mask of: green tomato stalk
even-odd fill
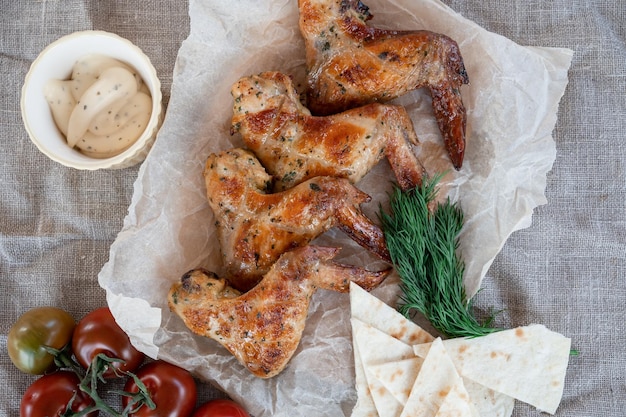
[[[151,398],[150,393],[145,385],[134,373],[117,369],[113,364],[125,362],[123,360],[109,357],[101,352],[95,356],[86,371],[72,357],[70,345],[59,350],[45,346],[46,351],[53,356],[56,366],[60,369],[69,369],[78,375],[80,379],[79,389],[90,397],[94,404],[77,412],[72,411],[72,404],[78,393],[77,391],[68,404],[66,410],[61,417],[81,417],[86,416],[96,411],[101,411],[113,417],[127,417],[135,413],[144,405],[153,411],[157,406]],[[124,391],[116,391],[117,394],[130,397],[132,401],[120,412],[114,409],[105,402],[98,393],[99,383],[106,383],[105,375],[111,369],[117,377],[127,376],[134,380],[138,388],[138,393],[131,393]]]

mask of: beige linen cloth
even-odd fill
[[[462,16],[521,45],[567,48],[574,51],[567,88],[559,106],[554,136],[556,155],[546,179],[545,203],[534,210],[530,227],[512,233],[487,271],[475,300],[478,314],[486,315],[491,308],[505,311],[497,317],[497,325],[508,327],[536,322],[568,336],[581,354],[571,359],[559,416],[622,416],[626,393],[623,320],[626,316],[626,195],[624,162],[626,154],[623,136],[626,101],[624,97],[626,58],[625,9],[619,2],[597,1],[520,2],[487,0],[443,2]],[[70,311],[77,318],[107,302],[96,277],[109,258],[109,250],[121,229],[136,190],[135,181],[141,174],[139,167],[116,171],[83,172],[67,169],[43,157],[28,140],[19,115],[20,86],[31,62],[46,45],[63,35],[82,29],[101,29],[117,33],[138,44],[155,63],[168,101],[173,79],[192,64],[182,59],[175,64],[181,43],[190,36],[187,4],[159,1],[67,1],[17,2],[3,1],[0,17],[0,75],[3,87],[0,111],[0,216],[0,295],[3,307],[0,351],[6,351],[6,338],[10,325],[28,308],[50,304]],[[0,395],[0,415],[17,416],[21,395],[34,377],[18,373],[5,354],[0,355],[0,374],[6,387]],[[351,400],[342,392],[323,393],[331,402],[310,402],[305,381],[299,381],[297,389],[302,406],[290,415],[341,415]],[[172,97],[178,112],[190,111],[199,118],[210,117],[201,109],[201,102],[184,102]],[[540,415],[536,410],[518,402],[514,417]],[[201,399],[221,395],[208,384],[202,384]],[[227,102],[221,113],[209,115],[226,124],[230,108]],[[230,394],[243,401],[248,386],[244,383]],[[264,409],[263,398],[256,397],[249,409],[257,411]],[[300,362],[316,363],[302,350]],[[227,47],[228,39],[218,39],[215,48]],[[160,262],[166,265],[173,254],[163,254]],[[164,164],[161,174],[166,175],[172,168]],[[198,171],[198,166],[190,163],[189,172]],[[211,379],[211,368],[201,371]],[[192,132],[181,130],[183,138]],[[276,405],[275,416],[283,411]],[[181,230],[181,240],[188,231]],[[349,367],[349,362],[335,365]],[[260,13],[265,6],[259,2]]]

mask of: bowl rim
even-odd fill
[[[163,113],[161,83],[154,66],[148,56],[136,45],[130,41],[114,33],[101,30],[83,30],[64,35],[46,46],[32,62],[26,75],[21,89],[20,106],[23,123],[30,139],[43,154],[54,161],[68,167],[83,170],[93,170],[123,167],[134,165],[144,159],[147,152],[155,139],[156,134],[161,125]],[[137,71],[142,71],[142,77],[150,89],[152,100],[152,114],[144,132],[132,145],[120,154],[107,158],[94,158],[90,157],[70,148],[70,152],[75,152],[78,157],[74,160],[63,156],[51,150],[49,146],[37,136],[31,124],[34,123],[28,110],[29,100],[29,89],[32,81],[42,61],[61,45],[81,38],[93,37],[108,38],[128,48],[139,60],[144,62],[146,74],[137,67]],[[68,70],[72,67],[74,63],[68,63]],[[85,52],[86,55],[91,52]]]

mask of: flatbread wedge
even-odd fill
[[[435,415],[435,417],[480,417],[472,402],[469,399],[468,393],[463,384],[458,381],[457,382],[445,397],[439,409]]]
[[[441,339],[437,337],[430,345],[429,349],[424,358],[421,368],[402,413],[400,417],[435,417],[442,406],[447,396],[451,393],[455,397],[449,401],[455,403],[447,405],[448,409],[458,408],[470,410],[470,416],[477,417],[477,413],[471,403],[469,395],[463,385],[462,379],[448,355]],[[463,405],[457,404],[463,401]]]
[[[351,317],[376,329],[408,345],[430,342],[434,339],[431,335],[416,324],[407,319],[394,309],[357,285],[350,285]],[[356,338],[356,333],[353,328],[353,351],[355,367],[355,379],[357,395],[357,401],[352,411],[352,417],[374,417],[378,415],[362,362],[360,350]]]
[[[359,381],[361,384],[366,383],[370,394],[378,414],[387,417],[394,417],[399,416],[402,411],[403,406],[382,383],[371,373],[370,368],[375,365],[379,365],[387,363],[396,363],[403,360],[415,357],[412,346],[384,333],[370,325],[353,318],[351,320],[354,337],[364,371],[365,381]]]
[[[476,382],[468,378],[462,377],[466,389],[470,396],[470,397],[480,416],[497,417],[510,417],[513,412],[515,401],[515,399],[505,394],[495,391]]]
[[[412,387],[418,375],[422,365],[423,359],[416,356],[411,358],[369,366],[368,371],[373,377],[379,380],[382,384],[394,397],[398,402],[404,406],[408,400]]]
[[[358,346],[354,333],[353,334],[353,351],[355,367],[355,384],[357,395],[357,401],[351,413],[351,417],[377,417],[379,416],[370,390]]]
[[[351,283],[350,288],[351,317],[366,323],[403,342],[410,345],[415,345],[433,341],[434,337],[411,320],[409,320],[396,310],[362,288],[358,285]]]
[[[544,325],[535,324],[506,330],[475,338],[458,338],[445,340],[443,343],[459,374],[484,386],[534,406],[541,411],[554,414],[562,398],[566,370],[570,356],[571,340],[563,335],[549,330]],[[417,356],[426,357],[430,348],[428,344],[413,346]]]

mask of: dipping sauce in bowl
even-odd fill
[[[153,143],[162,119],[162,98],[159,79],[149,59],[136,45],[114,34],[101,31],[82,31],[61,38],[44,49],[31,66],[22,89],[21,108],[25,127],[33,143],[46,155],[57,162],[73,168],[92,170],[106,168],[123,168],[141,162],[147,154]]]
[[[79,59],[74,66],[69,80],[49,79],[44,88],[44,94],[49,105],[56,125],[66,138],[69,147],[75,147],[85,154],[95,158],[107,158],[121,153],[136,141],[146,128],[151,115],[152,99],[149,91],[136,71],[119,60],[98,54],[90,54]]]

